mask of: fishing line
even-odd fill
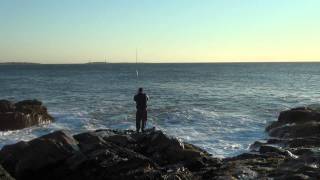
[[[136,85],[138,86],[139,77],[138,64],[138,52],[136,48]]]

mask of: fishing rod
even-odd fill
[[[136,85],[138,86],[139,77],[138,64],[138,51],[136,48]]]

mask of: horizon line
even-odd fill
[[[138,62],[138,64],[228,64],[235,63],[244,64],[257,63],[255,64],[264,63],[320,63],[320,60],[304,60],[306,61],[301,60],[293,61],[288,61],[284,60],[282,61],[224,61],[226,62],[218,61],[207,61],[191,62],[192,61],[179,62]],[[136,62],[124,62],[126,61],[120,62],[108,62],[96,61],[89,63],[91,62],[75,63],[43,63],[28,61],[6,61],[4,62],[0,62],[0,65],[4,65],[6,64],[11,65],[9,64],[15,65],[13,64],[20,65],[18,64],[24,65],[22,64],[47,65],[62,65],[67,64],[65,65],[70,65],[74,64],[75,65],[86,64],[91,65],[100,64],[136,64]]]

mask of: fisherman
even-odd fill
[[[136,115],[136,131],[139,132],[140,128],[140,126],[143,133],[146,125],[147,117],[147,102],[149,99],[147,95],[143,92],[143,88],[139,88],[137,93],[134,97],[134,101],[136,102],[136,110],[137,108]]]

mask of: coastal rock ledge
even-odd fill
[[[0,131],[12,130],[16,130],[21,129],[32,126],[37,125],[49,123],[53,121],[53,117],[48,114],[46,107],[41,104],[43,103],[37,100],[26,100],[15,103],[12,102],[7,100],[0,100]]]
[[[320,161],[320,131],[319,127],[320,113],[315,110],[307,108],[297,108],[282,112],[277,120],[266,128],[271,137],[267,140],[253,143],[250,151],[235,157],[222,159],[212,157],[210,154],[200,148],[170,136],[159,130],[150,129],[143,133],[136,133],[130,130],[118,130],[104,129],[72,135],[65,131],[57,131],[27,142],[21,142],[3,147],[0,152],[0,163],[7,172],[6,176],[18,179],[44,179],[49,180],[53,179],[72,180],[97,180],[108,179],[113,180],[137,179],[142,180],[153,179],[174,180],[247,179],[320,179],[320,171],[319,167]],[[0,176],[2,171],[0,167]]]

